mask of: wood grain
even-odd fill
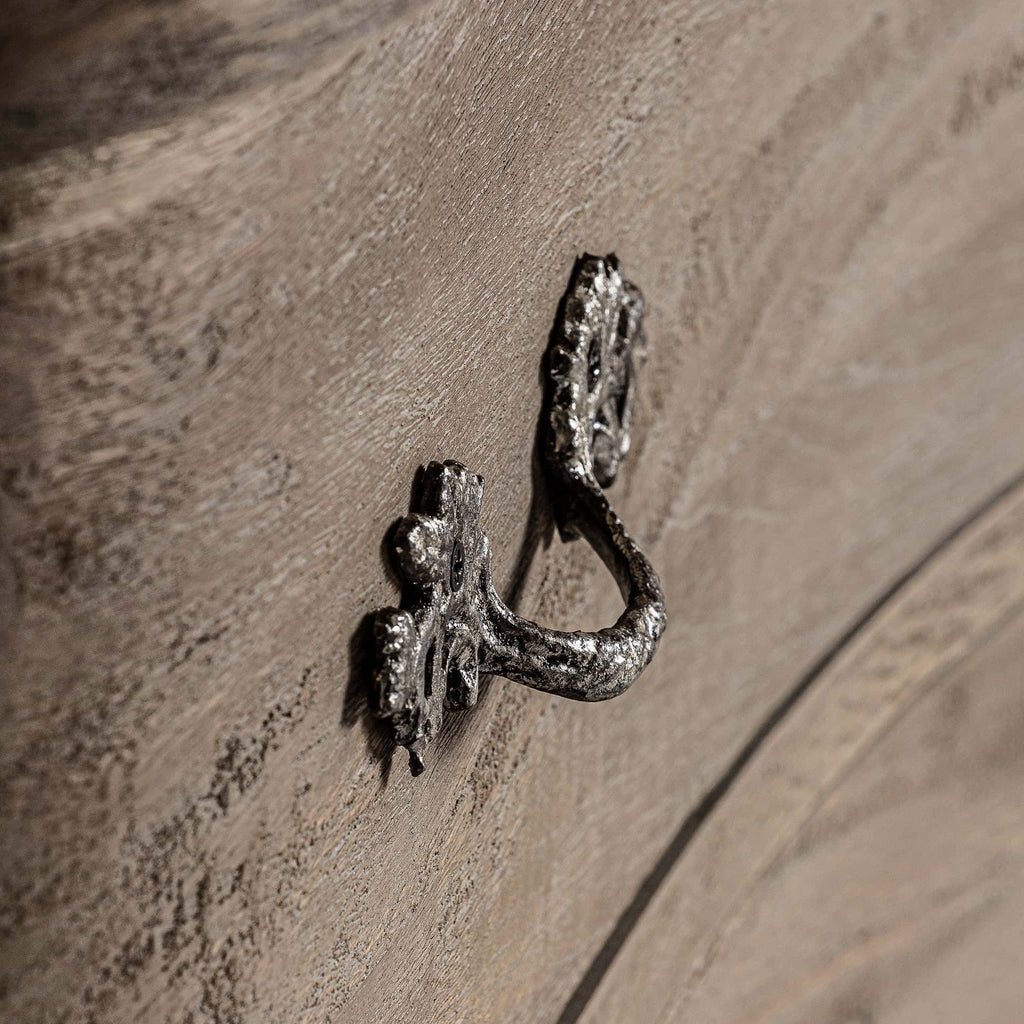
[[[1018,490],[925,567],[834,662],[725,797],[678,863],[600,985],[582,1020],[731,1021],[1009,1021],[1015,1019],[1024,996],[1018,961],[1024,900],[1024,741],[1024,689],[1024,490]]]
[[[333,60],[424,5],[424,0],[243,0],[8,0],[0,14],[0,165],[21,165],[70,146],[89,151],[109,138],[160,126],[173,133],[175,118],[192,115],[201,106],[263,87],[276,87]]]
[[[432,4],[325,48],[289,48],[271,77],[181,100],[82,129],[57,110],[26,129],[0,183],[5,212],[2,327],[4,712],[0,767],[5,815],[0,1006],[17,1021],[553,1020],[675,829],[765,714],[885,585],[1024,466],[1024,107],[1019,3],[887,2],[479,4]],[[638,686],[609,707],[578,707],[499,682],[441,739],[435,764],[414,783],[361,711],[366,672],[353,639],[363,615],[396,596],[378,552],[420,462],[457,457],[487,478],[484,515],[500,584],[522,583],[519,610],[561,627],[606,625],[618,612],[614,586],[584,549],[536,546],[551,528],[531,473],[541,352],[575,255],[615,250],[648,297],[652,357],[645,372],[637,442],[615,503],[662,573],[672,619],[662,652]],[[102,52],[130,45],[112,14]],[[238,51],[262,29],[237,14]],[[185,3],[175,19],[214,8]]]

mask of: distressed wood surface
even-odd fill
[[[582,1019],[729,1022],[943,1022],[1016,1020],[1024,1003],[1024,979],[1017,969],[1024,933],[1024,491],[1020,488],[924,567],[844,650],[756,757],[677,864],[608,972]]]
[[[72,5],[37,31],[9,16],[4,120],[2,329],[4,711],[0,771],[5,818],[0,1007],[17,1021],[554,1021],[666,845],[777,703],[880,593],[1024,468],[1024,27],[1018,2],[555,3],[480,5],[467,0],[375,12],[357,32],[358,5],[288,5],[277,21],[266,4]],[[413,781],[365,716],[361,617],[396,597],[379,548],[421,462],[455,457],[486,476],[484,515],[499,583],[519,594],[519,610],[559,627],[606,625],[618,612],[614,586],[588,551],[546,544],[551,522],[531,469],[542,351],[575,255],[616,250],[648,298],[652,354],[642,382],[637,443],[615,491],[616,506],[662,573],[672,618],[660,656],[630,694],[607,706],[570,705],[500,681],[443,736],[427,774]],[[209,65],[206,91],[150,66],[132,31],[160,14],[168,51]],[[329,46],[303,39],[300,19],[335,19]],[[209,12],[221,20],[215,47],[187,44]],[[73,90],[53,85],[70,66],[82,68]]]

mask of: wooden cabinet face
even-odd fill
[[[1000,1012],[1020,1003],[998,950],[1019,946],[1019,621],[1022,548],[1017,481],[1024,466],[1024,28],[1018,3],[607,3],[234,4],[80,4],[9,10],[2,181],[2,549],[3,1015],[17,1021],[943,1020],[926,983],[958,948],[962,987]],[[542,352],[575,257],[615,250],[646,295],[650,358],[642,374],[633,451],[615,486],[614,501],[664,581],[670,625],[655,662],[629,693],[607,705],[578,705],[492,679],[474,712],[449,721],[425,775],[413,780],[367,712],[363,616],[397,598],[380,547],[421,463],[453,457],[483,475],[496,582],[524,614],[557,628],[600,628],[620,612],[618,592],[591,551],[558,543],[534,460]]]

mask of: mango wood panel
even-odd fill
[[[660,851],[760,720],[867,603],[1024,465],[1024,204],[1020,13],[1017,3],[553,3],[442,3],[258,84],[83,145],[47,151],[7,171],[3,327],[5,630],[3,1008],[18,1020],[553,1020]],[[531,471],[540,356],[575,254],[616,249],[649,298],[652,357],[645,374],[636,448],[617,488],[616,505],[662,570],[673,620],[660,658],[636,688],[612,706],[579,707],[500,682],[443,737],[429,772],[413,782],[363,714],[364,667],[351,640],[363,615],[396,596],[378,552],[387,525],[406,508],[414,468],[431,457],[457,457],[487,477],[484,514],[500,583],[521,585],[520,609],[556,626],[601,625],[617,613],[614,587],[586,550],[538,546],[551,527]]]
[[[934,1022],[1015,1020],[1024,1001],[1024,980],[1016,968],[1024,934],[1024,805],[1019,797],[1024,786],[1024,494],[1018,491],[962,536],[905,588],[834,662],[746,770],[676,865],[611,968],[582,1019],[727,1022]]]

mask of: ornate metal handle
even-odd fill
[[[606,700],[625,691],[652,659],[667,621],[659,578],[611,506],[602,488],[613,484],[620,461],[629,451],[636,362],[644,356],[641,291],[623,279],[615,255],[603,258],[586,255],[576,264],[547,359],[549,377],[542,443],[561,539],[587,538],[615,576],[627,606],[614,625],[592,633],[546,629],[511,612],[494,591],[488,542],[479,525],[484,480],[455,461],[427,465],[418,508],[401,520],[392,539],[396,565],[405,585],[402,608],[378,611],[374,627],[376,714],[390,719],[396,741],[409,749],[412,773],[422,772],[425,748],[439,731],[445,708],[467,708],[476,703],[480,673],[501,675],[549,693],[584,701]]]

